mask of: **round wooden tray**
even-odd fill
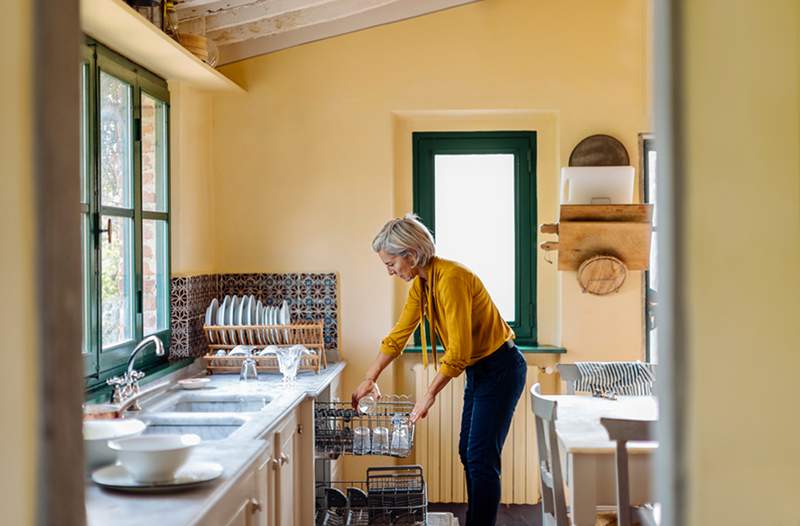
[[[577,272],[577,278],[582,288],[583,292],[598,295],[606,295],[618,291],[626,279],[627,273],[627,269],[624,263],[616,257],[605,255],[601,255],[592,257],[584,261],[580,266]]]

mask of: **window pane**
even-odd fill
[[[141,103],[142,137],[142,201],[144,210],[153,211],[167,211],[167,205],[167,179],[166,104],[142,92]]]
[[[132,91],[130,85],[102,71],[100,77],[100,144],[101,166],[101,203],[105,206],[132,208],[132,176],[133,166],[132,143]]]
[[[90,298],[91,274],[89,258],[90,254],[89,250],[90,244],[89,214],[83,213],[81,216],[81,232],[82,276],[82,344],[81,348],[83,353],[91,352],[88,344],[90,341]]]
[[[479,155],[435,155],[434,164],[435,176],[435,221],[434,230],[438,255],[464,264],[480,277],[504,318],[511,322],[515,321],[515,241],[514,154],[483,154]]]
[[[116,217],[111,217],[112,240],[109,244],[106,232],[101,235],[101,261],[102,343],[104,348],[132,339],[133,335],[133,301],[132,286],[133,280],[132,249],[132,220],[128,218]],[[103,228],[107,227],[108,216],[102,216],[102,224]]]
[[[89,143],[88,136],[88,85],[89,65],[86,63],[82,63],[80,73],[80,156],[81,160],[80,165],[80,189],[81,203],[88,203],[88,190],[87,186],[89,161],[89,157],[87,148]]]
[[[168,297],[167,282],[168,230],[166,221],[144,220],[142,233],[143,283],[143,319],[145,335],[168,328]]]

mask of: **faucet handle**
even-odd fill
[[[124,385],[128,383],[128,379],[124,376],[115,376],[106,380],[107,385],[116,387]]]
[[[129,380],[131,382],[137,382],[145,377],[145,373],[141,371],[135,370],[130,371]]]

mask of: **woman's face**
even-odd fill
[[[384,251],[380,250],[378,253],[380,259],[385,265],[390,276],[394,275],[402,279],[407,282],[413,280],[418,274],[418,269],[412,266],[410,255],[397,256],[388,254]]]

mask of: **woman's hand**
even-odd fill
[[[435,395],[427,393],[421,400],[417,401],[413,410],[410,417],[411,423],[415,423],[419,420],[426,417],[429,410],[435,402]]]
[[[358,406],[358,402],[364,397],[372,393],[375,393],[376,400],[380,398],[381,394],[377,384],[374,380],[368,378],[363,380],[352,394],[352,407],[357,410]]]

